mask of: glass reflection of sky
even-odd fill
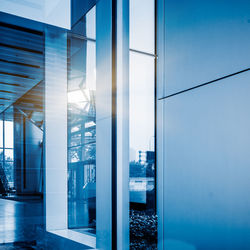
[[[130,161],[138,161],[139,155],[138,151],[154,151],[154,106],[155,100],[154,96],[155,74],[154,70],[155,60],[154,56],[152,56],[132,51],[130,53],[130,66],[129,70],[130,78],[130,93],[129,91],[130,99],[130,157]],[[155,54],[155,32],[154,27],[155,23],[154,14],[154,8],[155,0],[130,0],[130,49],[136,50],[140,52],[146,52],[151,54]]]
[[[154,7],[155,1],[153,0],[131,0],[130,3],[130,48],[133,49],[150,53],[154,53],[154,17]]]
[[[136,155],[136,159],[129,159],[132,160],[138,160],[138,151],[141,150],[141,151],[154,150],[154,146],[152,142],[152,137],[154,137],[154,61],[154,57],[147,56],[136,53],[131,52],[130,55],[130,146],[132,149],[137,151]],[[135,157],[135,155],[131,155],[131,157]]]

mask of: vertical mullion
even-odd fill
[[[129,0],[117,0],[117,11],[116,9],[117,17],[117,24],[116,28],[117,30],[116,37],[117,35],[116,46],[116,76],[117,80],[116,93],[116,120],[117,140],[116,144],[117,162],[117,172],[116,174],[117,178],[116,183],[117,181],[117,248],[122,250],[125,249],[129,249]]]
[[[154,38],[154,46],[155,44],[154,54],[156,55],[155,58],[154,67],[155,65],[154,76],[155,76],[154,83],[154,124],[154,138],[155,138],[154,143],[154,147],[155,163],[154,161],[155,167],[155,175],[154,179],[155,185],[155,200],[154,198],[155,206],[155,211],[157,211],[157,180],[156,182],[157,176],[157,163],[156,159],[157,155],[157,58],[158,60],[157,53],[157,0],[155,0],[154,3],[155,8],[154,26],[155,31]]]
[[[115,136],[114,125],[114,111],[112,107],[114,100],[112,95],[114,90],[113,86],[113,82],[115,79],[113,76],[113,70],[114,62],[112,53],[114,48],[113,43],[112,22],[114,18],[112,14],[113,12],[112,6],[113,0],[99,0],[96,5],[96,237],[97,249],[112,249],[112,239],[114,239],[112,224],[116,208],[113,204],[113,186],[112,181],[114,177],[114,170],[115,165],[113,148]]]
[[[50,231],[68,228],[68,193],[67,170],[67,31],[51,26],[47,26],[45,30],[45,96],[44,94],[45,108],[44,114],[45,124],[44,128],[45,140],[44,142],[45,146],[45,198],[46,220],[46,230]]]
[[[165,47],[164,43],[165,33],[165,16],[164,12],[165,8],[165,0],[156,0],[156,24],[157,28],[156,37],[156,52],[157,56],[156,67],[156,87],[157,85],[156,94],[156,149],[156,163],[157,167],[156,178],[156,186],[157,198],[156,196],[157,204],[156,209],[158,217],[158,226],[157,230],[158,238],[158,249],[160,250],[164,249],[164,244],[163,240],[164,232],[164,226],[163,222],[164,212],[164,204],[163,200],[164,188],[164,179],[163,181],[164,166],[163,161],[164,163],[164,146],[163,133],[164,129],[163,116],[163,101],[158,100],[164,92],[164,67]]]
[[[116,69],[117,65],[116,61],[117,47],[116,45],[117,41],[116,37],[117,27],[117,0],[112,0],[112,249],[117,249],[117,121],[116,117],[117,113],[117,86]]]

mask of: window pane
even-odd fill
[[[94,7],[87,13],[86,18],[86,28],[87,34],[86,34],[88,38],[90,38],[95,39],[96,37],[96,7]]]
[[[154,57],[147,56],[136,53],[131,52],[130,55],[130,149],[131,147],[130,161],[145,161],[145,157],[138,152],[154,151],[154,84]]]
[[[3,147],[3,120],[0,120],[0,147]]]
[[[13,161],[14,160],[13,157],[13,149],[5,149],[5,161]]]
[[[96,115],[95,104],[96,82],[96,45],[94,41],[87,41],[73,35],[69,40],[68,52],[69,58],[68,91],[68,184],[68,205],[69,210],[68,214],[69,224],[69,228],[76,229],[80,232],[86,232],[95,233],[96,213],[96,160]],[[95,30],[92,29],[95,24],[95,7],[82,19],[87,21],[81,28],[87,30],[87,35],[95,39]]]
[[[93,7],[86,15],[79,19],[77,23],[73,26],[72,33],[77,34],[79,34],[85,37],[92,39],[96,39],[96,7]]]
[[[4,122],[5,132],[5,148],[13,148],[13,122],[11,121],[6,121]]]
[[[12,162],[5,162],[4,165],[4,170],[6,177],[8,181],[8,186],[11,188],[15,187],[14,186],[14,170],[13,172],[14,168],[13,170],[14,166],[14,163]]]
[[[156,249],[157,245],[157,223],[155,213],[155,154],[154,150],[155,124],[155,73],[154,69],[155,61],[154,57],[140,54],[134,52],[130,52],[130,88],[129,92],[130,96],[130,166],[130,179],[129,183],[130,191],[130,249]],[[150,228],[145,231],[145,228],[150,224]],[[150,231],[150,237],[148,234]]]
[[[155,39],[154,37],[155,33],[154,26],[155,21],[154,20],[154,7],[155,1],[153,0],[130,0],[130,48],[150,53],[154,53],[154,43]]]

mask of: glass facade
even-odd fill
[[[0,85],[1,114],[0,129],[0,185],[1,193],[0,206],[5,206],[5,200],[13,199],[13,210],[18,209],[18,202],[24,202],[20,213],[26,220],[21,224],[13,212],[12,241],[26,242],[33,238],[37,247],[46,248],[51,245],[56,249],[70,249],[72,244],[82,244],[93,248],[108,249],[116,248],[121,242],[125,242],[124,249],[156,248],[157,240],[157,222],[155,214],[156,205],[155,125],[155,1],[124,1],[124,20],[119,18],[119,3],[116,7],[113,1],[71,1],[72,13],[71,19],[63,20],[60,16],[64,13],[65,18],[69,18],[66,6],[69,1],[60,0],[54,6],[49,3],[37,4],[33,1],[23,3],[23,13],[6,4],[9,0],[4,0],[3,11],[0,15],[0,30],[2,39],[0,45],[1,60]],[[138,233],[135,226],[138,220],[153,221],[151,229],[141,237],[137,235],[145,229],[145,225],[141,224]],[[120,35],[121,27],[126,27],[129,34],[124,32],[123,37],[127,44],[123,46],[124,57],[120,55],[121,50],[115,37]],[[126,166],[120,166],[117,146],[125,135],[130,144],[123,143],[122,162],[126,162]],[[127,77],[121,78],[118,74],[121,64]],[[126,177],[119,174],[122,168],[131,174]],[[123,118],[122,134],[116,132]],[[130,117],[122,118],[119,110],[123,110]],[[120,98],[129,102],[118,100],[118,89],[122,89]],[[126,205],[118,212],[118,206],[120,202]],[[25,231],[24,235],[16,236],[17,231]],[[60,240],[52,238],[56,235],[60,236]],[[118,19],[113,19],[115,10]],[[50,19],[53,14],[56,20]]]
[[[40,241],[48,231],[62,238],[95,248],[110,249],[119,245],[119,229],[125,230],[127,234],[122,235],[125,249],[129,248],[128,226],[130,221],[130,248],[156,247],[156,228],[151,231],[153,236],[145,242],[146,233],[142,238],[136,236],[134,226],[141,217],[146,223],[153,218],[156,227],[155,206],[156,193],[155,164],[155,1],[126,1],[124,9],[127,20],[113,19],[115,6],[112,1],[86,2],[71,0],[72,9],[71,26],[60,18],[52,20],[49,13],[54,13],[56,7],[49,4],[23,3],[23,14],[6,4],[2,7],[5,13],[1,13],[0,30],[2,39],[0,47],[2,69],[0,73],[0,98],[1,102],[0,140],[1,192],[3,196],[16,202],[27,202],[29,209],[23,208],[24,216],[31,215],[31,223],[18,225],[14,216],[16,230],[22,231],[26,227],[24,239],[32,238],[43,247],[52,242],[46,238],[46,242]],[[123,124],[129,124],[129,129],[121,128],[130,143],[124,149],[129,157],[125,169],[130,171],[130,176],[123,176],[122,184],[126,194],[120,193],[122,197],[116,197],[121,187],[117,177],[121,167],[117,161],[118,150],[115,141],[121,140],[122,136],[116,132],[120,117],[117,112],[123,109],[129,116]],[[120,35],[118,25],[125,26],[125,20],[130,34],[124,34],[124,38],[127,42],[125,54],[129,60],[123,69],[127,76],[126,82],[119,82],[119,76],[115,77],[116,71],[124,62],[124,57],[116,64],[114,55],[119,57],[120,50],[114,37]],[[128,103],[121,101],[119,108],[116,99],[119,93],[114,91],[120,88],[123,83],[125,87],[121,94],[123,99],[128,90]],[[129,208],[122,212],[119,219],[116,203],[125,201],[125,197],[130,197],[126,203]],[[68,1],[61,0],[57,2],[58,12],[55,17],[59,16],[60,8],[65,8]],[[56,249],[60,243],[52,240]],[[130,218],[122,217],[130,212]],[[146,24],[148,28],[147,33],[143,28]],[[33,7],[35,12],[27,14]],[[31,18],[36,12],[38,17]],[[37,10],[38,6],[45,9]],[[121,217],[123,221],[119,226]]]
[[[117,249],[121,250],[134,249],[188,250],[209,249],[248,250],[250,245],[250,198],[248,194],[250,170],[249,149],[250,145],[249,84],[250,73],[248,52],[250,48],[249,29],[250,1],[240,0],[221,1],[169,0],[68,0],[46,1],[28,0],[22,1],[1,0],[0,8],[0,248],[9,249]]]

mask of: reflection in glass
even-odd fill
[[[155,89],[154,84],[155,72],[154,68],[155,62],[155,57],[133,52],[130,52],[130,126],[130,179],[129,183],[130,193],[130,244],[131,248],[140,249],[144,249],[150,246],[155,247],[156,245],[157,222],[155,214],[155,150],[154,146],[155,128]],[[148,223],[151,223],[151,229],[148,228]],[[140,228],[141,232],[138,231],[138,223]]]
[[[89,38],[95,39],[96,37],[96,27],[95,29],[96,25],[96,7],[93,7],[86,15],[86,36]]]
[[[4,122],[5,136],[6,134],[5,139],[5,147],[8,148],[13,148],[13,121],[6,121]]]
[[[96,7],[94,6],[88,13],[77,21],[74,25],[71,31],[74,34],[82,35],[84,37],[93,40],[91,39],[95,40],[96,36]]]
[[[154,151],[154,65],[155,59],[153,57],[131,52],[130,55],[130,146],[131,148],[130,161],[138,161],[142,162],[145,161],[145,155],[139,152]]]
[[[154,54],[155,46],[154,44],[155,40],[155,35],[154,24],[155,26],[154,17],[155,9],[154,4],[155,6],[155,0],[130,0],[130,49],[133,49],[150,53]]]
[[[87,40],[83,38],[89,35],[93,39],[95,38],[95,8],[93,8],[75,27],[77,33],[84,37],[76,36],[74,28],[68,38],[68,60],[69,64],[68,79],[68,180],[69,184],[68,195],[68,203],[69,209],[68,214],[69,228],[77,229],[86,232],[95,233],[96,215],[96,119],[95,96],[96,90],[95,63],[96,57],[95,52],[96,48],[94,40]]]
[[[13,161],[5,161],[4,166],[5,175],[7,179],[9,188],[13,188],[14,186],[14,177],[13,173],[14,163]],[[12,153],[12,160],[13,158],[13,151]]]
[[[131,52],[130,55],[130,201],[135,203],[151,205],[152,204],[147,204],[147,192],[154,190],[154,57]]]
[[[155,0],[130,0],[130,69],[129,101],[130,111],[129,109],[130,119],[129,123],[130,129],[129,133],[130,147],[130,177],[129,181],[130,197],[130,249],[157,249],[157,222],[156,209],[155,164],[155,55]]]

